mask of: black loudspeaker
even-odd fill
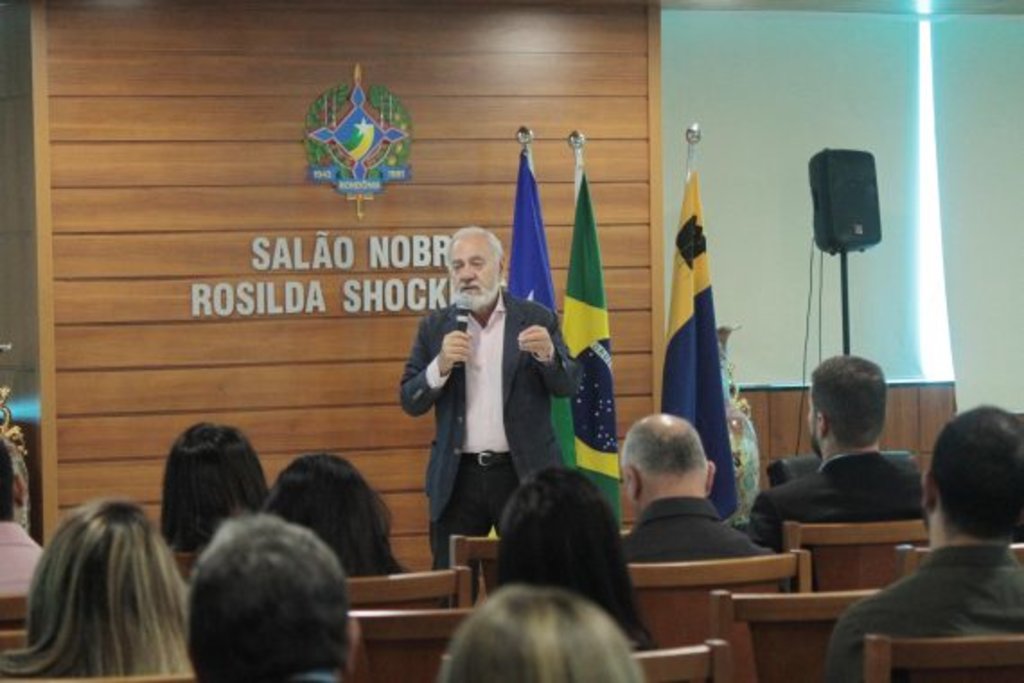
[[[814,233],[817,246],[830,254],[855,250],[862,251],[881,242],[880,216],[874,156],[864,151],[825,149],[813,156],[809,163],[809,171],[814,213]]]

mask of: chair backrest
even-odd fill
[[[1001,634],[932,638],[893,638],[886,636],[870,634],[865,637],[864,658],[864,683],[887,683],[893,680],[893,672],[901,672],[900,680],[906,680],[912,683],[953,683],[981,681],[987,683],[1024,682],[1024,634]]]
[[[929,555],[931,551],[929,547],[922,547],[903,544],[896,547],[897,561],[897,578],[902,578],[914,572]],[[1024,564],[1024,543],[1017,543],[1010,546],[1011,551],[1020,563]]]
[[[725,640],[710,639],[701,645],[646,651],[635,653],[634,658],[643,670],[646,683],[727,683],[733,680],[731,648]]]
[[[789,521],[783,522],[783,547],[788,550],[809,549],[813,559],[815,590],[827,591],[855,590],[884,587],[899,577],[895,547],[899,544],[925,544],[929,540],[923,519],[867,522],[812,524]]]
[[[352,679],[354,683],[390,683],[396,681],[407,683],[434,683],[440,669],[442,657],[455,630],[471,613],[471,608],[439,610],[401,610],[379,611],[357,610],[349,613],[360,635],[356,648]]]
[[[725,589],[735,592],[770,592],[779,590],[782,584],[789,582],[795,591],[810,591],[810,557],[807,551],[796,552],[734,559],[664,563],[630,564],[628,568],[634,587],[641,617],[657,646],[665,648],[699,643],[711,637],[707,617],[710,607],[710,590]]]
[[[0,629],[19,629],[23,627],[27,616],[28,604],[27,595],[23,594],[0,594]]]
[[[448,569],[422,572],[365,577],[352,577],[348,579],[349,598],[351,609],[429,609],[447,607],[468,607],[472,605],[471,596],[470,569],[461,566]]]
[[[174,552],[174,558],[180,573],[185,580],[190,581],[192,570],[198,558],[198,552]]]
[[[450,540],[450,562],[452,566],[468,566],[472,572],[473,599],[475,603],[479,598],[484,598],[489,590],[493,590],[497,587],[499,539],[488,537],[472,537],[460,535],[451,535]]]
[[[714,591],[711,596],[711,629],[713,637],[727,639],[732,644],[737,635],[745,632],[751,643],[750,661],[740,661],[738,652],[734,656],[734,667],[744,675],[734,680],[744,681],[800,683],[823,680],[827,645],[836,620],[852,604],[876,592],[876,590],[825,593],[783,594],[734,594],[727,591]]]
[[[23,629],[0,629],[0,655],[8,650],[21,649],[27,644],[27,632]]]

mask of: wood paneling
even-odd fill
[[[432,416],[410,418],[398,407],[398,383],[421,312],[348,314],[339,291],[342,280],[445,276],[436,264],[402,271],[369,266],[367,243],[371,236],[448,235],[457,226],[475,223],[492,227],[509,246],[519,151],[514,132],[524,123],[535,131],[534,160],[559,298],[565,281],[575,209],[572,158],[564,137],[575,128],[587,134],[587,168],[602,247],[612,332],[619,432],[652,409],[652,284],[650,88],[648,7],[453,4],[442,9],[409,1],[365,6],[309,0],[284,4],[251,0],[244,7],[204,0],[176,3],[113,4],[96,0],[56,0],[47,3],[49,112],[57,394],[58,493],[48,504],[64,510],[96,496],[119,493],[138,499],[157,516],[164,457],[176,435],[195,422],[207,420],[237,425],[251,437],[271,480],[294,455],[309,451],[341,451],[381,490],[393,513],[396,553],[413,569],[430,565],[423,474],[433,430]],[[311,102],[327,89],[351,81],[355,63],[361,64],[364,85],[387,85],[412,116],[412,181],[390,185],[357,221],[353,205],[332,190],[307,183],[302,127]],[[321,282],[328,310],[324,314],[192,319],[190,295],[192,283],[285,282]],[[355,240],[355,261],[348,270],[257,272],[251,260],[254,237],[298,238],[310,249],[319,231]]]
[[[51,103],[52,133],[54,141],[213,141],[236,140],[241,144],[257,141],[297,141],[303,132],[297,124],[313,100],[309,92],[294,95],[274,97],[263,96],[233,97],[138,96],[126,98],[61,97]],[[519,126],[529,124],[538,140],[555,139],[564,142],[568,132],[578,127],[594,142],[607,139],[647,139],[646,111],[647,99],[642,96],[625,97],[614,95],[571,98],[552,96],[500,96],[447,98],[429,96],[407,97],[400,93],[403,104],[413,113],[416,141],[502,140],[510,142]],[[413,154],[414,164],[419,157],[418,151]],[[238,121],[246,121],[241,131]]]
[[[225,186],[246,187],[276,185],[306,185],[307,167],[301,152],[301,137],[294,134],[288,142],[215,142],[61,143],[53,146],[53,187],[92,187]],[[447,184],[516,183],[517,166],[509,163],[509,140],[474,140],[455,145],[449,140],[417,141],[415,148],[415,183],[426,185]],[[586,147],[588,178],[597,182],[647,182],[647,143],[642,140],[599,140]],[[538,182],[573,182],[572,152],[564,140],[540,140],[533,145]]]

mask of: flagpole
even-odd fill
[[[535,177],[535,172],[532,153],[532,143],[534,139],[534,132],[528,127],[524,125],[517,130],[516,139],[522,147],[522,151],[526,154],[530,171]]]
[[[575,164],[574,171],[574,199],[578,200],[584,168],[583,149],[586,143],[585,135],[580,130],[573,130],[569,135],[567,139],[568,144],[573,151]]]
[[[702,135],[701,129],[699,123],[693,122],[686,130],[685,137],[687,144],[686,171],[685,181],[689,182],[691,173],[696,163],[697,144],[701,141]]]

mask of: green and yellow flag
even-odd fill
[[[604,493],[616,514],[620,518],[619,470],[609,321],[603,279],[603,271],[595,220],[586,177],[583,173],[579,187],[564,306],[563,335],[571,356],[579,362],[583,371],[579,389],[572,401],[572,427],[571,440],[575,463]],[[563,422],[559,431],[564,453],[569,438]]]

